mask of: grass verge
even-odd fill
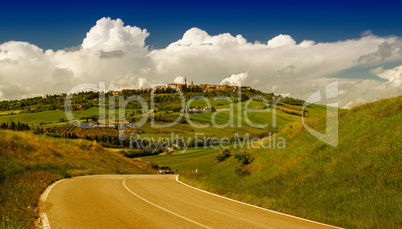
[[[240,156],[232,157],[217,165],[205,174],[197,174],[193,172],[181,173],[181,180],[197,187],[239,200],[278,211],[321,222],[348,228],[402,228],[401,208],[402,204],[401,185],[401,160],[402,144],[400,140],[402,133],[400,123],[402,123],[402,96],[370,103],[347,111],[340,111],[339,126],[339,143],[338,147],[332,147],[318,140],[308,133],[300,123],[293,123],[284,128],[278,136],[284,137],[287,142],[286,150],[278,149],[253,149],[247,150],[247,154],[252,158],[250,163],[245,163]],[[321,129],[325,119],[319,119],[310,121],[310,126],[316,129]]]
[[[96,143],[83,140],[53,139],[45,136],[37,136],[26,132],[0,131],[0,228],[34,228],[35,219],[38,219],[38,211],[37,206],[40,195],[45,189],[50,184],[57,180],[74,176],[83,175],[111,173],[154,173],[154,171],[147,162],[137,159],[132,160],[124,157],[117,153],[106,150]]]

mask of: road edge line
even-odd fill
[[[341,227],[339,227],[311,220],[299,217],[276,211],[265,208],[247,203],[243,202],[233,199],[223,196],[210,192],[197,188],[183,182],[178,179],[179,175],[176,176],[176,181],[181,184],[196,190],[212,195],[218,197],[234,202],[248,206],[256,208],[262,210],[277,214],[281,215],[286,216],[300,220],[309,222],[313,223],[330,227],[340,229],[344,229]]]
[[[59,183],[67,179],[61,179],[63,180],[59,180],[53,183],[45,189],[45,190],[41,195],[39,199],[40,204],[39,203],[38,209],[39,207],[39,224],[40,228],[45,229],[52,229],[48,220],[47,213],[44,212],[40,213],[41,209],[41,206],[39,206],[45,202],[51,190]]]
[[[156,204],[142,197],[128,188],[126,184],[126,180],[130,179],[133,177],[128,177],[122,181],[122,183],[125,189],[133,195],[143,201],[166,212],[176,216],[187,221],[202,227],[210,229],[211,228],[196,221],[181,215],[163,207]]]

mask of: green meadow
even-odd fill
[[[180,124],[176,124],[168,128],[153,128],[150,123],[151,115],[147,113],[148,123],[138,129],[142,137],[151,137],[155,138],[166,137],[170,137],[172,132],[178,134],[182,137],[194,137],[196,132],[200,136],[211,137],[233,137],[237,134],[244,134],[248,133],[254,135],[267,132],[267,128],[261,126],[266,123],[273,130],[280,129],[289,122],[300,120],[300,116],[288,114],[280,110],[272,109],[263,109],[266,105],[261,102],[253,101],[249,103],[230,103],[224,99],[223,103],[219,100],[208,99],[214,104],[217,111],[213,113],[211,112],[187,114],[183,114]],[[46,111],[27,113],[22,112],[9,115],[0,115],[0,122],[21,122],[26,123],[31,127],[48,127],[66,125],[66,122],[60,120],[68,120],[63,110],[48,110]],[[74,117],[78,120],[93,116],[98,116],[99,112],[99,108],[93,107],[88,109],[79,111],[73,111]],[[154,115],[157,121],[158,116],[169,117],[167,121],[163,122],[155,122],[159,125],[167,125],[175,120],[181,114],[177,112],[158,111]],[[131,122],[134,123],[141,119],[141,115],[138,110],[128,109],[125,112],[127,120],[135,120]],[[192,103],[202,107],[207,105],[203,99],[197,99]],[[113,111],[116,115],[116,121],[119,121],[118,115],[119,109]],[[109,112],[107,108],[105,111],[108,116]],[[106,117],[107,124],[109,117]],[[272,121],[275,117],[275,122]]]
[[[78,175],[100,173],[155,173],[150,165],[170,166],[184,182],[225,196],[274,210],[329,224],[347,228],[399,228],[402,224],[399,212],[402,205],[401,184],[401,158],[402,146],[400,142],[402,117],[402,96],[371,103],[348,110],[339,109],[339,145],[334,147],[320,141],[307,132],[301,122],[301,116],[293,113],[300,112],[301,106],[282,104],[276,109],[266,107],[264,103],[257,101],[236,103],[234,97],[230,101],[207,99],[217,111],[213,112],[185,114],[180,122],[168,128],[154,128],[150,122],[151,114],[146,114],[149,122],[140,128],[127,130],[138,133],[137,137],[158,140],[172,137],[197,138],[201,140],[212,138],[256,136],[270,132],[276,132],[267,141],[280,138],[285,140],[285,148],[277,148],[274,144],[266,148],[259,148],[259,143],[239,147],[242,142],[225,144],[230,154],[222,162],[217,162],[217,155],[223,152],[218,146],[180,149],[138,159],[130,159],[123,156],[129,149],[105,149],[98,143],[81,139],[58,139],[24,132],[0,131],[1,143],[0,167],[1,203],[1,228],[30,228],[37,217],[35,209],[37,199],[46,186],[57,179]],[[55,127],[68,125],[60,119],[67,119],[63,110],[52,110],[30,113],[20,110],[11,110],[0,113],[0,122],[24,122],[30,126]],[[325,134],[328,107],[313,104],[307,107],[304,122],[315,130]],[[182,114],[168,110],[156,110],[154,115],[157,125],[167,125]],[[73,112],[78,120],[98,115],[98,107]],[[139,120],[142,114],[136,109],[128,109],[125,113],[128,120]],[[202,107],[209,106],[203,99],[196,99],[190,107]],[[102,133],[102,129],[96,129],[97,133]],[[258,126],[267,123],[268,127]],[[9,212],[12,207],[17,210]]]
[[[211,169],[215,164],[215,157],[218,150],[210,147],[206,148],[196,149],[190,149],[179,151],[174,152],[171,154],[146,157],[141,158],[145,161],[155,163],[162,167],[163,166],[170,166],[175,173],[181,173],[187,171],[191,171],[195,172],[196,170],[201,173],[204,173]]]
[[[286,149],[262,149],[230,150],[233,156],[220,163],[215,162],[214,168],[202,173],[187,172],[181,173],[181,180],[194,186],[236,199],[267,208],[321,222],[348,228],[397,228],[401,226],[402,220],[400,215],[402,203],[401,170],[401,160],[402,144],[400,140],[402,133],[400,123],[402,123],[402,96],[370,103],[350,110],[339,110],[339,144],[336,148],[320,141],[307,132],[301,123],[296,122],[288,124],[280,130],[277,136],[286,139]],[[311,113],[308,125],[318,130],[324,130],[326,118],[322,111],[318,109]]]

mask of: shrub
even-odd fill
[[[253,160],[254,159],[250,154],[243,150],[238,153],[234,155],[235,159],[238,159],[236,160],[241,161],[242,165],[246,165],[250,164]]]
[[[249,175],[250,173],[250,172],[246,166],[242,164],[238,166],[235,169],[236,174],[241,175]]]
[[[241,164],[235,168],[235,172],[239,175],[249,175],[250,173],[250,172],[246,166],[252,162],[254,158],[248,153],[244,150],[242,150],[238,153],[237,153],[234,155],[235,159],[236,159],[241,162]]]
[[[56,133],[46,133],[45,135],[50,137],[61,138],[61,135]]]
[[[151,162],[151,165],[152,169],[157,170],[159,169],[159,165],[153,162]]]
[[[224,161],[230,157],[231,156],[232,156],[229,150],[225,148],[220,148],[218,155],[217,153],[216,159],[218,162],[219,163]]]

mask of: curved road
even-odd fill
[[[176,175],[96,175],[79,177],[63,180],[48,188],[41,198],[39,205],[43,228],[166,228],[334,228],[334,227],[250,206],[209,194],[182,184],[176,181]]]

